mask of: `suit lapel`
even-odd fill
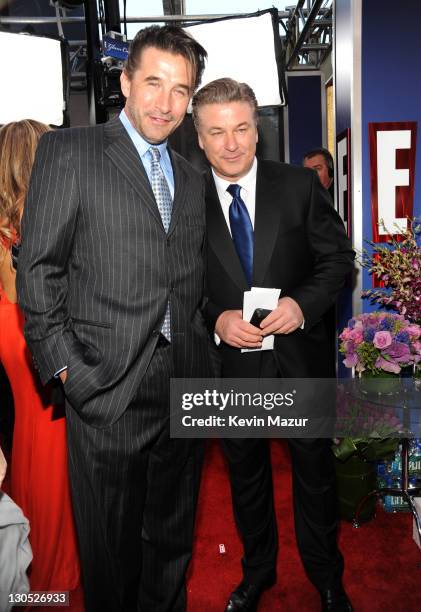
[[[174,183],[175,187],[174,192],[173,206],[170,225],[168,235],[172,234],[176,226],[179,217],[182,210],[185,199],[185,190],[187,183],[187,176],[181,164],[178,156],[168,148],[172,164],[174,176]]]
[[[142,201],[164,230],[161,217],[146,172],[140,159],[137,151],[119,118],[118,117],[105,124],[104,128],[105,132],[105,153],[128,181],[138,194]]]
[[[220,203],[214,181],[210,172],[207,177],[206,200],[206,210],[207,236],[209,244],[220,261],[223,267],[232,279],[241,290],[245,291],[249,289],[245,275],[228,228]]]
[[[257,169],[255,222],[254,229],[254,247],[253,280],[255,286],[263,286],[266,273],[269,266],[272,254],[279,230],[282,208],[282,186],[279,181],[279,177],[271,176],[263,162],[259,161]]]

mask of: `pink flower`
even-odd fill
[[[352,353],[348,355],[347,356],[343,361],[344,365],[349,368],[355,367],[357,365],[358,359],[357,353]]]
[[[363,335],[362,328],[357,330],[356,326],[354,329],[350,331],[348,339],[354,341],[357,345],[363,342]]]
[[[348,328],[344,328],[344,329],[340,335],[339,338],[344,341],[346,341],[350,339],[350,334],[351,330]]]
[[[388,356],[389,356],[393,358],[400,358],[408,356],[410,353],[409,346],[401,342],[393,341],[386,352]]]
[[[398,363],[405,365],[409,365],[413,363],[414,361],[414,356],[409,354],[408,355],[394,358],[394,360],[397,364]]]
[[[376,361],[375,366],[376,368],[384,370],[384,371],[399,374],[401,369],[399,365],[397,363],[391,362],[385,359],[381,356],[379,356]]]
[[[391,345],[392,343],[392,337],[389,331],[379,331],[377,332],[376,332],[373,339],[373,343],[375,347],[379,349],[383,349]]]
[[[405,329],[408,333],[411,336],[416,339],[418,339],[421,335],[421,330],[420,326],[415,324],[416,325],[408,325]]]

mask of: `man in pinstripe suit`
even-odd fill
[[[167,148],[167,139],[184,117],[191,94],[200,81],[207,52],[180,28],[153,26],[139,32],[132,43],[121,82],[127,105],[119,117],[104,125],[51,132],[39,144],[23,221],[23,235],[18,275],[19,300],[26,316],[25,333],[43,383],[58,375],[63,382],[66,399],[70,467],[76,523],[78,529],[87,612],[135,610],[159,612],[185,610],[185,573],[191,554],[194,517],[203,449],[198,441],[169,439],[169,377],[192,377],[209,375],[206,336],[198,314],[202,294],[204,215],[202,179],[185,160]]]

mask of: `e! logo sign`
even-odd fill
[[[397,237],[407,229],[407,218],[413,216],[416,145],[417,122],[392,122],[390,123],[369,123],[369,130],[371,187],[372,230],[372,240],[377,243],[387,241],[391,235]]]
[[[337,136],[336,153],[336,172],[337,194],[337,210],[343,221],[348,237],[351,237],[351,141],[350,130],[349,128]]]

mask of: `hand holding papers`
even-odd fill
[[[281,290],[274,288],[268,288],[252,287],[250,291],[244,292],[243,305],[243,320],[250,321],[256,309],[266,309],[271,311],[277,307],[279,297]],[[241,349],[243,352],[265,350],[272,350],[274,345],[274,335],[264,337],[261,348],[253,349]]]
[[[250,320],[250,324],[256,327],[260,327],[261,322],[272,312],[271,310],[262,308],[256,308]]]

